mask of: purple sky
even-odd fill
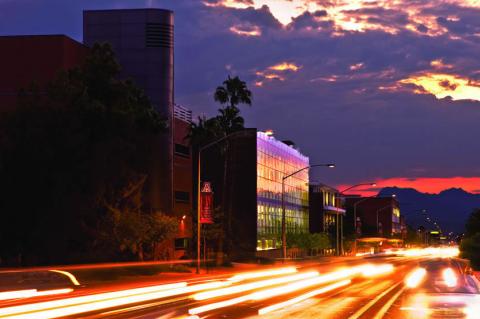
[[[217,108],[212,97],[213,90],[230,74],[246,80],[254,95],[253,108],[243,110],[248,126],[274,130],[277,138],[294,140],[303,152],[310,157],[312,163],[336,162],[337,166],[334,170],[319,169],[312,172],[313,178],[334,185],[346,185],[368,181],[378,181],[380,186],[413,186],[420,190],[435,192],[447,187],[463,187],[467,190],[480,192],[480,48],[480,2],[472,0],[441,0],[433,1],[407,0],[403,3],[390,0],[373,1],[275,0],[162,0],[156,1],[66,0],[0,0],[0,35],[31,34],[65,34],[82,41],[82,10],[89,9],[155,7],[173,9],[175,13],[176,102],[190,108],[197,114],[213,115]]]

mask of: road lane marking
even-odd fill
[[[383,307],[382,307],[374,318],[375,319],[382,319],[386,313],[391,307],[393,304],[406,289],[406,287],[404,287],[398,291],[389,301],[385,303]]]
[[[365,305],[355,313],[347,319],[357,319],[360,317],[374,305],[381,299],[396,288],[401,284],[402,284],[402,280],[382,293]]]

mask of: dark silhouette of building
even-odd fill
[[[34,86],[40,96],[46,94],[45,90],[47,85],[50,81],[54,80],[60,71],[65,71],[80,65],[84,60],[88,52],[88,48],[82,44],[64,35],[27,35],[23,36],[0,36],[0,112],[11,110],[17,106],[18,95],[21,90],[27,90]]]
[[[342,254],[343,220],[346,211],[344,208],[344,200],[337,189],[321,183],[310,183],[309,190],[309,228],[311,233],[319,233],[323,232],[328,234],[332,245],[333,249],[324,251],[327,255],[335,252]]]
[[[364,197],[347,197],[346,202],[347,214],[349,223],[353,223],[353,216],[355,210],[357,223],[357,237],[373,237],[396,238],[402,238],[402,226],[400,218],[400,208],[399,203],[395,197],[372,197],[368,198]],[[354,208],[356,205],[356,211]]]
[[[167,119],[169,126],[168,130],[158,141],[158,147],[154,149],[154,159],[152,165],[152,171],[148,185],[149,200],[147,204],[153,210],[171,214],[173,209],[173,145],[174,63],[174,19],[172,11],[161,9],[124,9],[120,10],[100,10],[84,11],[83,16],[84,43],[88,46],[92,46],[95,42],[107,42],[111,44],[117,59],[122,68],[120,77],[133,79],[136,85],[143,89],[154,106],[163,117]]]
[[[174,216],[179,220],[179,232],[175,241],[175,257],[179,258],[188,254],[188,249],[191,244],[192,234],[192,204],[196,197],[192,195],[192,151],[187,138],[192,120],[192,112],[182,106],[174,105],[174,124],[173,128],[174,148],[174,154],[173,185],[174,197],[173,208]]]

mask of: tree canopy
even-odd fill
[[[465,235],[460,245],[461,256],[470,260],[473,268],[480,270],[480,208],[474,210],[469,217],[466,223],[466,230]]]
[[[0,119],[0,189],[3,199],[0,203],[0,257],[4,263],[29,264],[61,263],[120,258],[121,251],[120,246],[110,252],[101,251],[101,237],[97,237],[104,220],[112,213],[112,206],[121,212],[149,213],[149,208],[142,203],[143,185],[148,177],[155,138],[166,129],[166,121],[161,118],[145,94],[131,81],[118,79],[120,67],[109,44],[94,44],[83,65],[58,75],[40,95],[42,87],[22,91],[18,108]],[[134,190],[136,197],[124,192]]]

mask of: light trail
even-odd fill
[[[36,289],[30,289],[26,290],[20,290],[12,291],[0,292],[0,300],[6,300],[22,298],[27,298],[31,295],[35,293],[36,293]]]
[[[319,285],[339,280],[343,280],[361,273],[365,270],[367,266],[370,267],[370,263],[366,265],[362,265],[355,267],[343,269],[328,274],[320,275],[316,275],[310,278],[291,283],[283,286],[262,290],[227,300],[217,302],[194,308],[188,310],[189,315],[196,315],[213,310],[227,307],[248,301],[255,300],[255,301],[262,300],[307,288],[312,286]],[[215,293],[210,296],[221,296],[221,294]],[[206,292],[207,294],[211,292]]]
[[[186,287],[187,283],[185,281],[181,283],[169,284],[157,286],[153,286],[106,293],[63,299],[16,306],[0,308],[0,317],[8,315],[37,311],[59,307],[63,307],[90,302],[94,302],[100,300],[110,299],[151,292],[160,291],[171,289],[176,289]]]
[[[80,284],[76,277],[74,275],[67,271],[59,270],[50,270],[48,271],[53,272],[61,274],[69,278],[69,279],[75,286],[79,286]]]
[[[418,268],[408,275],[405,281],[406,286],[410,288],[416,288],[423,280],[426,275],[426,270],[423,268]]]
[[[84,303],[61,307],[52,309],[52,307],[42,309],[42,310],[33,312],[22,310],[15,312],[8,316],[3,316],[2,312],[0,318],[17,319],[36,319],[40,318],[45,319],[64,317],[72,315],[105,309],[129,304],[164,298],[179,295],[195,292],[201,290],[218,288],[219,286],[227,284],[226,282],[212,282],[210,283],[200,284],[192,286],[189,286],[157,291],[146,293],[137,293],[121,297],[112,297],[108,299],[101,299],[99,300],[93,299]],[[0,309],[1,310],[10,309],[8,308]],[[96,295],[86,297],[95,297]],[[126,293],[124,291],[120,293]]]
[[[394,268],[395,267],[391,264],[385,264],[377,265],[369,264],[371,265],[367,265],[363,266],[362,274],[363,276],[368,278],[387,274],[393,272]]]
[[[444,258],[448,258],[455,257],[459,255],[459,251],[458,247],[426,247],[428,248],[418,249],[419,248],[412,249],[400,250],[395,253],[401,255],[408,257],[428,257],[437,258],[435,257]]]
[[[259,309],[258,314],[261,315],[277,310],[293,305],[305,300],[321,294],[325,293],[343,286],[345,286],[351,283],[351,280],[347,279],[349,280],[344,280],[334,284],[318,289],[312,291],[294,298],[289,300],[266,307]]]
[[[258,278],[274,276],[289,274],[296,273],[298,268],[294,267],[286,267],[284,268],[274,269],[270,270],[254,272],[237,274],[228,279],[229,281],[233,282],[237,282],[250,279],[254,279]]]
[[[39,291],[37,289],[33,289],[14,291],[1,292],[0,295],[0,301],[2,300],[23,299],[35,297],[53,295],[70,293],[74,290],[70,288],[62,288],[64,289],[59,289]]]
[[[277,278],[250,283],[209,291],[204,292],[193,295],[193,299],[198,300],[204,300],[213,298],[223,296],[234,294],[251,290],[275,285],[304,279],[317,276],[320,274],[315,271],[311,272],[307,272],[285,277]]]

